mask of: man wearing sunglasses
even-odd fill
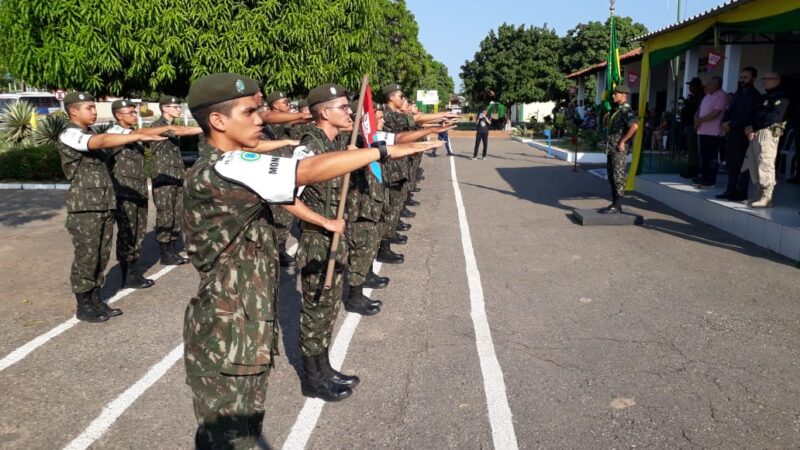
[[[166,265],[181,265],[190,261],[186,258],[180,256],[178,252],[178,241],[181,231],[178,219],[181,215],[181,203],[184,166],[180,149],[180,137],[173,132],[165,133],[166,140],[153,145],[153,169],[152,178],[154,203],[156,207],[156,237],[160,250],[160,263]],[[170,95],[161,95],[159,102],[161,117],[150,125],[151,129],[173,125],[174,120],[180,116],[181,112],[180,102],[178,98]]]

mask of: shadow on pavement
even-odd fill
[[[66,191],[40,190],[3,190],[0,196],[0,225],[15,227],[37,221],[48,220],[58,215],[60,210],[65,207]]]
[[[571,166],[556,165],[544,167],[540,166],[531,167],[497,168],[499,175],[511,186],[512,190],[499,189],[476,184],[462,182],[461,184],[489,190],[566,211],[565,221],[571,224],[575,224],[569,216],[574,208],[566,202],[573,200],[596,199],[598,208],[606,205],[610,198],[610,189],[607,182],[591,175],[580,169],[577,173],[573,173]],[[795,266],[794,262],[778,254],[771,252],[728,233],[678,212],[655,200],[637,193],[629,193],[623,203],[624,207],[635,209],[645,217],[644,228],[661,232],[683,239],[738,252],[749,256],[763,258],[781,264]],[[673,216],[677,220],[668,220],[657,216]]]

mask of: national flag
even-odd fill
[[[616,86],[621,83],[620,54],[616,31],[615,16],[612,15],[610,22],[611,26],[610,39],[610,46],[607,60],[606,71],[606,83],[605,90],[603,94],[603,106],[606,111],[610,111],[612,106],[612,95]]]
[[[364,96],[362,110],[361,121],[362,121],[360,129],[362,141],[367,149],[375,140],[374,137],[377,131],[377,121],[373,103],[371,89],[369,85],[367,85]],[[380,163],[376,162],[372,162],[370,165],[370,169],[377,179],[382,183],[382,169]]]

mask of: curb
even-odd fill
[[[0,183],[0,190],[68,190],[70,185],[67,183]]]

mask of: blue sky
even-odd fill
[[[546,24],[561,36],[576,24],[593,20],[605,20],[609,14],[609,0],[603,0],[437,0],[406,0],[408,8],[415,16],[420,28],[419,38],[429,53],[448,67],[449,73],[456,83],[456,90],[461,84],[460,67],[467,59],[472,59],[481,41],[490,31],[503,23],[541,26]],[[672,24],[677,20],[677,0],[616,0],[616,15],[629,16],[653,30]],[[682,16],[686,18],[719,5],[726,0],[682,0]]]

